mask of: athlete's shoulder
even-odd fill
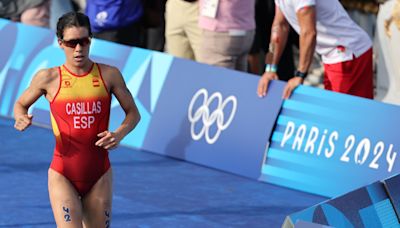
[[[37,80],[43,82],[50,82],[59,77],[59,71],[57,67],[52,67],[54,68],[48,68],[39,70],[34,77],[33,80]]]
[[[115,88],[120,87],[123,83],[124,85],[124,80],[122,75],[120,71],[117,67],[108,65],[106,64],[99,64],[99,66],[101,73],[103,79],[106,85],[111,91],[111,92],[114,91]]]
[[[57,71],[57,67],[54,67],[50,68],[40,69],[36,74],[36,75],[43,76],[49,76],[55,72]]]
[[[101,73],[103,77],[103,78],[107,78],[111,77],[112,78],[116,76],[120,76],[121,74],[120,70],[117,67],[105,64],[102,64],[98,63],[98,65],[100,69]]]

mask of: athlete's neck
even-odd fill
[[[83,75],[88,73],[91,69],[94,63],[90,60],[88,60],[81,66],[77,66],[73,64],[67,63],[69,62],[65,62],[64,65],[70,72],[76,75]]]

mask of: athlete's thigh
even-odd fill
[[[111,167],[96,183],[88,193],[84,196],[82,200],[83,204],[83,220],[85,227],[89,228],[106,227],[110,226],[111,219],[112,197],[112,172]]]
[[[82,204],[80,200],[79,196],[72,184],[64,176],[53,170],[49,168],[48,175],[48,183],[49,195],[54,217],[58,228],[69,227],[82,227]]]

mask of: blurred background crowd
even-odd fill
[[[212,8],[200,14],[200,9],[206,8],[216,1],[204,0],[0,0],[0,17],[31,25],[46,27],[55,30],[58,18],[63,14],[70,11],[78,11],[85,12],[91,20],[94,37],[126,45],[139,47],[168,53],[177,57],[185,58],[207,64],[220,66],[260,75],[264,72],[264,56],[268,49],[271,28],[275,10],[274,0],[219,0],[219,7],[214,10]],[[377,25],[379,21],[378,17],[382,6],[388,2],[392,2],[390,13],[381,19],[385,24],[386,37],[390,37],[392,32],[389,28],[392,21],[397,25],[397,33],[399,28],[400,10],[396,11],[396,7],[400,6],[400,0],[339,0],[349,15],[375,42],[374,46],[375,66],[375,96],[383,99],[393,85],[395,90],[400,90],[394,82],[388,79],[393,72],[387,69],[387,58],[378,55],[388,55],[385,50],[376,50],[376,48],[382,49],[382,36],[379,40]],[[295,32],[291,31],[286,48],[282,55],[278,70],[282,80],[287,80],[293,76],[298,56],[299,37]],[[320,57],[315,53],[314,61],[304,84],[322,88],[323,69]],[[376,64],[382,64],[381,76],[376,72],[380,69]],[[391,49],[386,42],[384,49]],[[399,74],[400,70],[395,70],[395,74]],[[217,20],[209,20],[212,16]],[[378,90],[385,91],[380,94]]]

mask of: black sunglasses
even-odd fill
[[[84,38],[68,40],[61,40],[64,45],[71,48],[75,48],[78,44],[81,46],[85,46],[89,44],[90,42],[90,38],[88,37],[84,37]]]

